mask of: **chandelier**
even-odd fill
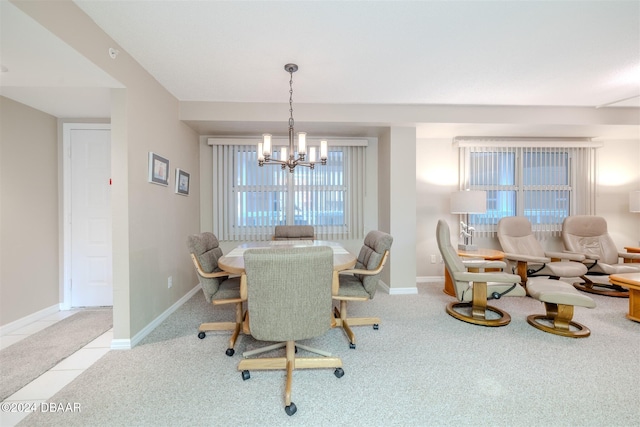
[[[292,174],[296,166],[304,166],[313,169],[317,161],[317,147],[313,146],[309,147],[308,160],[307,155],[306,132],[297,132],[298,142],[297,151],[295,151],[294,142],[294,125],[292,101],[293,90],[292,87],[293,81],[292,74],[298,70],[298,65],[289,63],[283,67],[290,74],[289,89],[290,97],[289,101],[290,109],[290,113],[288,135],[288,147],[284,146],[280,149],[279,159],[275,159],[271,157],[272,151],[272,135],[266,133],[262,135],[263,139],[258,145],[258,164],[261,168],[264,164],[281,165],[282,169],[288,168]],[[322,165],[326,165],[327,159],[327,140],[321,140],[319,158]]]

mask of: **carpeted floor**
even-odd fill
[[[70,316],[0,351],[0,401],[2,401],[57,364],[112,327],[112,309],[86,309]]]
[[[371,302],[351,304],[351,316],[374,314],[383,318],[378,332],[369,327],[356,327],[357,349],[351,351],[341,329],[333,329],[321,338],[304,343],[333,353],[343,359],[345,376],[337,380],[331,369],[295,371],[292,398],[299,410],[290,418],[283,410],[284,371],[253,371],[249,380],[243,381],[237,367],[242,351],[264,345],[242,335],[233,358],[225,355],[228,333],[209,333],[203,341],[196,337],[198,323],[233,318],[233,308],[212,308],[198,292],[132,350],[111,351],[50,400],[55,404],[79,403],[81,412],[33,413],[22,421],[21,426],[63,425],[68,426],[335,426],[589,426],[625,427],[638,426],[640,418],[638,368],[640,364],[640,324],[627,319],[628,300],[593,296],[599,306],[593,310],[576,308],[575,319],[591,328],[592,335],[585,339],[571,339],[545,333],[526,324],[527,314],[544,312],[542,304],[530,298],[504,298],[492,303],[511,313],[512,323],[496,329],[466,324],[447,315],[443,307],[452,299],[442,292],[442,284],[419,284],[419,294],[391,296],[380,291]]]

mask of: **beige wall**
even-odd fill
[[[138,334],[196,285],[197,281],[186,248],[186,235],[199,232],[199,181],[198,139],[197,134],[178,119],[178,101],[107,35],[70,0],[53,2],[21,2],[16,5],[43,26],[121,83],[126,89],[113,89],[111,111],[112,149],[113,270],[114,286],[114,340],[135,340]],[[170,160],[170,178],[168,187],[148,183],[148,151],[155,152]],[[187,197],[174,194],[176,166],[192,174],[191,195]],[[121,50],[116,60],[111,59],[107,53],[110,46]],[[173,279],[173,287],[168,289],[167,280],[170,275]]]
[[[0,295],[0,325],[5,325],[26,316],[59,304],[59,289],[58,188],[58,154],[57,121],[54,117],[0,96]]]

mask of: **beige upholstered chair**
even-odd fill
[[[584,262],[588,269],[581,277],[586,283],[573,283],[576,288],[583,291],[598,294],[617,297],[628,297],[628,289],[610,284],[607,276],[601,282],[596,282],[596,276],[606,276],[613,274],[640,272],[640,264],[632,264],[632,260],[640,260],[640,254],[623,252],[618,250],[607,229],[607,221],[601,216],[575,215],[564,219],[562,231],[562,237],[565,248],[569,251],[581,253],[586,257]]]
[[[530,221],[524,217],[504,217],[498,222],[497,235],[501,246],[507,260],[517,265],[517,272],[525,280],[530,277],[547,276],[552,279],[580,277],[586,273],[586,268],[582,263],[584,255],[566,252],[557,252],[545,251],[533,233]],[[521,283],[526,286],[526,282]]]
[[[451,242],[449,225],[443,220],[439,220],[436,229],[436,238],[438,246],[446,267],[452,279],[457,300],[448,304],[445,312],[459,320],[478,325],[495,327],[507,325],[511,319],[509,314],[497,308],[487,305],[487,299],[498,299],[504,296],[525,296],[526,292],[520,284],[520,276],[513,274],[509,274],[501,271],[483,272],[469,272],[457,253]],[[505,268],[507,264],[501,261],[491,261],[477,260],[467,264],[477,269],[494,268]],[[491,312],[498,317],[487,318],[487,312]]]
[[[221,270],[218,266],[218,260],[223,254],[216,236],[208,231],[203,233],[189,236],[187,242],[191,257],[197,272],[202,289],[206,300],[214,305],[235,304],[235,322],[226,322],[202,323],[199,328],[198,338],[202,339],[206,337],[206,332],[211,331],[229,330],[233,331],[226,354],[233,357],[235,343],[241,330],[243,319],[242,300],[240,296],[240,277],[230,278],[229,273]]]
[[[272,240],[314,240],[315,236],[314,231],[314,227],[309,225],[283,225],[275,227],[275,232]]]
[[[250,333],[255,339],[263,341],[286,341],[286,355],[282,357],[243,359],[238,366],[244,380],[251,378],[249,370],[267,370],[271,369],[286,370],[285,399],[285,410],[288,415],[293,415],[297,410],[296,406],[291,400],[291,389],[293,369],[334,368],[334,373],[339,379],[344,374],[341,360],[327,353],[298,344],[297,340],[305,340],[323,335],[332,327],[332,311],[333,252],[331,248],[324,246],[310,247],[259,249],[248,249],[244,254],[246,280],[242,284],[242,295],[246,292],[248,308],[248,320]],[[296,357],[296,347],[325,356],[321,357]]]
[[[369,232],[366,236],[356,262],[355,268],[341,271],[339,275],[339,291],[334,295],[334,299],[339,302],[339,308],[335,307],[336,326],[342,327],[350,341],[350,349],[356,349],[355,336],[350,326],[372,325],[375,330],[379,328],[380,319],[376,317],[349,318],[347,314],[347,302],[352,301],[365,301],[373,299],[377,289],[379,277],[388,257],[393,240],[392,235],[376,230]]]

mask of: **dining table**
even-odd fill
[[[339,272],[345,270],[353,268],[356,264],[357,258],[339,243],[330,241],[318,240],[272,240],[268,241],[245,242],[239,245],[229,252],[218,259],[218,266],[223,270],[233,274],[238,274],[242,275],[244,272],[244,253],[247,249],[264,248],[276,248],[280,247],[284,248],[318,246],[327,246],[331,248],[333,252],[333,283],[332,292],[336,295],[339,285],[338,276]]]

